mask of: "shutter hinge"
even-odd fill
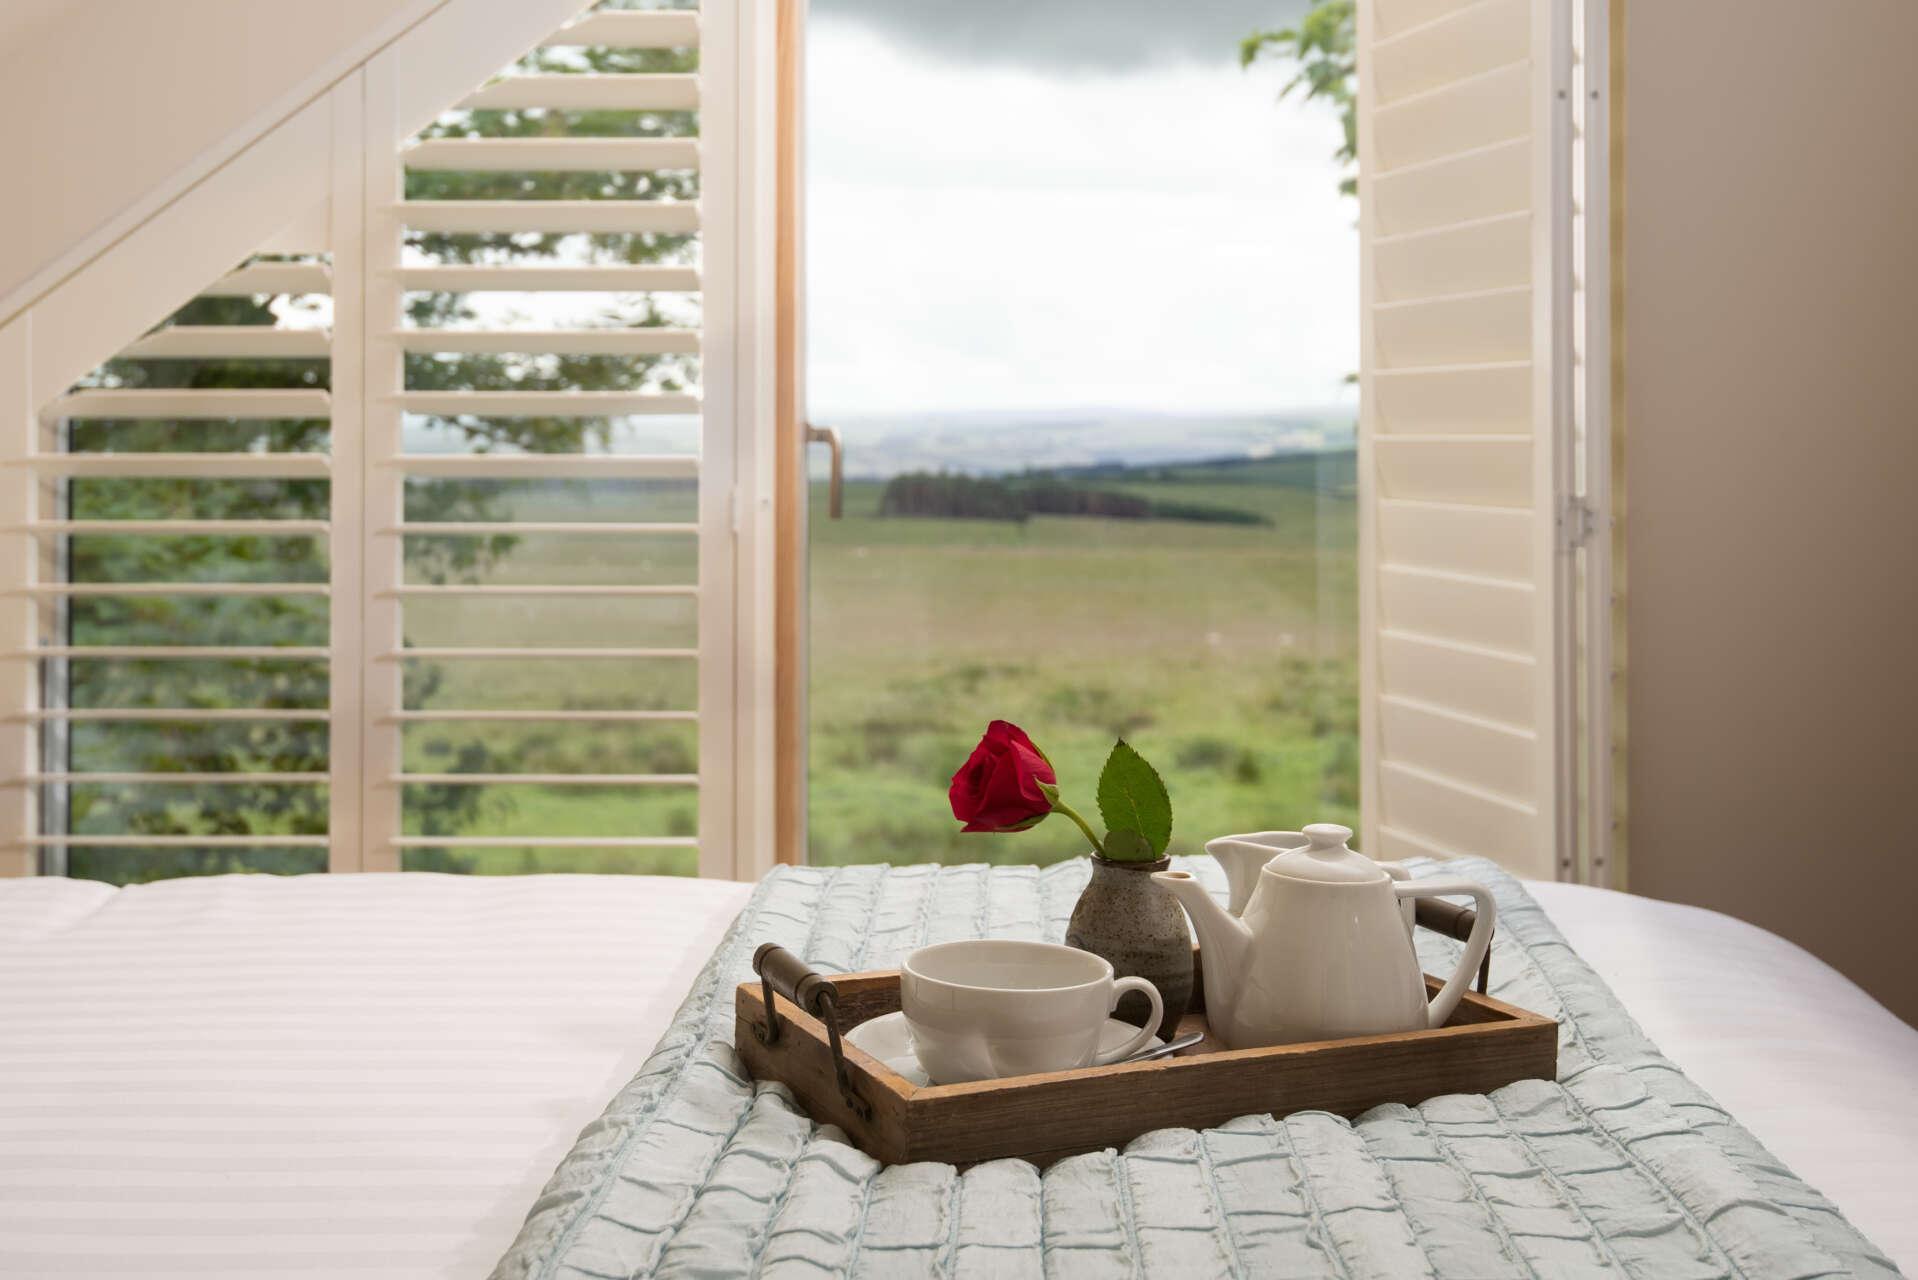
[[[1597,523],[1596,513],[1591,506],[1581,495],[1568,495],[1561,505],[1558,523],[1561,547],[1568,550],[1579,549],[1591,541],[1596,531]]]

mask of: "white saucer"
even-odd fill
[[[918,1086],[926,1086],[932,1083],[914,1054],[903,1012],[895,1012],[862,1022],[845,1034],[845,1041],[884,1063],[891,1070]],[[1109,1019],[1101,1031],[1099,1051],[1107,1051],[1122,1045],[1138,1032],[1138,1026],[1116,1019]],[[1148,1039],[1139,1051],[1158,1047],[1165,1042],[1156,1036]]]

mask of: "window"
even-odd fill
[[[812,420],[836,427],[844,441],[843,513],[829,519],[824,468],[815,468],[810,519],[810,860],[1048,863],[1084,854],[1087,841],[1062,819],[1016,835],[962,834],[947,808],[947,782],[992,717],[1021,724],[1048,753],[1071,800],[1085,808],[1115,737],[1132,742],[1165,777],[1175,807],[1170,852],[1195,855],[1213,835],[1322,821],[1358,824],[1356,396],[1349,380],[1358,366],[1356,206],[1340,192],[1340,113],[1324,102],[1274,101],[1291,67],[1241,68],[1241,41],[1272,14],[1237,3],[1160,11],[1054,3],[967,26],[968,0],[925,0],[910,6],[811,0],[807,84],[808,395]]]
[[[0,328],[0,872],[65,871],[119,880],[218,870],[619,870],[752,876],[773,860],[774,794],[806,768],[802,723],[774,721],[794,661],[789,580],[805,539],[797,423],[781,406],[780,308],[778,173],[774,22],[768,6],[574,8],[570,0],[450,0]],[[1368,852],[1489,854],[1524,872],[1603,878],[1608,827],[1606,540],[1591,536],[1606,503],[1606,290],[1605,176],[1602,0],[1370,0],[1357,6],[1361,386],[1355,451],[1262,481],[1311,489],[1323,524],[1303,594],[1334,613],[1357,592],[1357,650],[1309,643],[1303,708],[1313,723],[1290,762],[1238,754],[1192,730],[1158,756],[1253,792],[1280,767],[1300,802],[1349,806],[1351,710],[1338,671],[1356,663],[1359,803]],[[1249,535],[1217,510],[1240,505],[1177,457],[1159,474],[1102,474],[1099,459],[1069,479],[1074,501],[1181,502],[1193,545]],[[915,728],[915,699],[1000,710],[959,667],[891,683],[874,724],[820,698],[813,751],[851,725],[868,755]],[[1136,719],[1136,692],[1090,667],[1032,705],[1101,734]],[[815,805],[820,860],[913,859],[928,851],[911,837],[853,841],[840,815]],[[900,803],[930,809],[955,751],[900,738]],[[837,557],[824,589],[857,586],[860,545],[816,516],[817,546]],[[838,595],[837,636],[889,625]],[[885,671],[821,646],[846,688]],[[854,493],[876,515],[892,476]],[[1051,517],[1036,480],[1015,496]],[[1227,803],[1203,823],[1240,825]]]

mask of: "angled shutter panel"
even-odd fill
[[[328,866],[329,802],[339,800],[338,705],[328,699],[337,526],[332,517],[329,295],[332,287],[330,169],[342,153],[330,94],[288,117],[9,321],[0,334],[0,390],[6,397],[0,504],[0,719],[0,875],[65,869],[136,879],[234,865],[312,870]]]
[[[30,545],[33,573],[7,590],[30,614],[25,652],[6,654],[10,665],[38,671],[26,765],[7,780],[36,801],[32,840],[44,867],[132,879],[243,866],[315,871],[328,866],[334,708],[329,702],[332,510],[331,265],[326,220],[308,217],[276,234],[265,254],[206,284],[192,302],[35,411],[34,445],[15,460],[32,480],[20,522],[7,530]]]
[[[1362,686],[1366,848],[1379,857],[1485,855],[1522,874],[1549,879],[1568,870],[1575,794],[1562,739],[1575,716],[1564,653],[1574,627],[1558,525],[1562,499],[1571,492],[1569,415],[1573,391],[1570,310],[1570,6],[1567,0],[1360,0],[1360,171],[1363,313],[1360,449]]]

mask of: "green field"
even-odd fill
[[[1214,834],[1313,821],[1355,821],[1357,798],[1355,528],[1349,453],[1242,463],[1104,472],[1095,483],[1153,498],[1251,510],[1271,520],[1269,526],[1042,517],[1017,522],[876,517],[881,483],[848,483],[843,520],[829,520],[817,495],[811,514],[811,859],[818,863],[917,861],[1049,862],[1084,852],[1078,831],[1060,819],[1014,835],[961,835],[946,806],[946,783],[992,717],[1020,723],[1053,759],[1068,799],[1090,804],[1099,766],[1116,735],[1132,741],[1165,775],[1175,807],[1174,852],[1193,852]]]

